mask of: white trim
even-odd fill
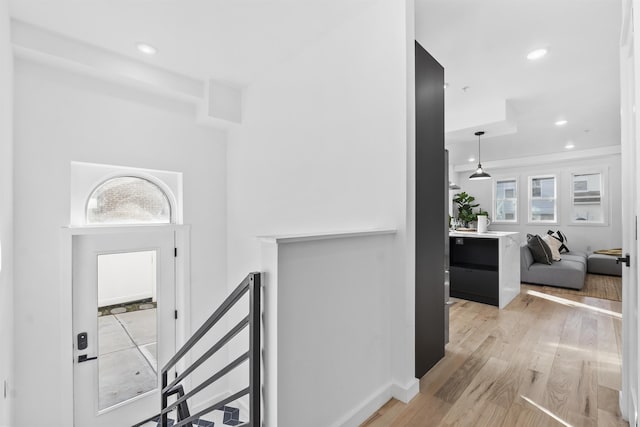
[[[635,109],[640,99],[640,70],[638,66],[640,33],[632,30],[640,21],[640,7],[638,0],[623,0],[622,19],[623,27],[620,42],[621,141],[623,149],[622,164],[622,194],[626,196],[622,198],[622,226],[623,234],[622,245],[632,258],[632,268],[623,268],[622,325],[622,364],[621,389],[619,402],[621,415],[632,426],[637,426],[637,414],[640,407],[640,396],[638,396],[638,386],[640,382],[638,343],[640,339],[640,318],[637,314],[640,296],[637,289],[640,278],[637,261],[640,245],[637,240],[632,239],[633,217],[637,220],[637,215],[640,210],[640,187],[636,184],[639,174],[637,170],[640,165],[640,153],[637,149],[639,125],[638,116]]]
[[[328,232],[284,235],[268,236],[258,236],[259,239],[268,243],[276,243],[280,244],[285,243],[295,243],[307,241],[311,241],[331,239],[342,238],[360,237],[390,234],[396,234],[397,230],[393,229],[376,229],[378,230],[354,231]]]
[[[141,168],[134,167],[71,161],[70,166],[71,183],[70,192],[70,225],[83,227],[87,226],[86,219],[86,211],[88,200],[98,187],[113,178],[129,176],[145,179],[158,186],[165,194],[169,202],[171,210],[171,224],[181,224],[183,220],[183,197],[182,172]],[[109,224],[102,225],[93,223],[90,227],[113,227]]]
[[[176,325],[176,349],[181,348],[188,340],[192,336],[191,321],[191,277],[190,262],[191,258],[190,253],[191,243],[190,245],[191,225],[180,225],[175,227],[174,242],[177,252],[177,256],[175,259],[175,270],[176,296],[175,300],[178,317]],[[193,357],[190,351],[178,363],[175,368],[179,371],[184,371],[187,366],[191,365]],[[192,376],[188,376],[183,381],[186,389],[191,390],[191,384]]]
[[[411,381],[404,386],[394,383],[391,386],[392,397],[406,404],[410,402],[419,392],[420,383],[417,378],[413,378]]]
[[[331,424],[332,427],[356,427],[366,420],[392,398],[394,398],[406,404],[414,398],[419,392],[419,380],[414,378],[407,384],[402,386],[396,383],[391,383],[378,389],[360,404],[348,412],[337,421]]]
[[[59,349],[61,364],[56,368],[62,373],[59,386],[60,394],[60,409],[62,425],[74,426],[74,393],[73,380],[74,370],[73,313],[72,293],[73,263],[72,241],[74,236],[96,234],[107,234],[148,232],[153,229],[173,230],[177,243],[185,245],[179,251],[175,266],[176,278],[176,291],[181,300],[176,300],[176,306],[180,312],[185,313],[190,298],[191,290],[189,254],[190,226],[186,225],[167,224],[163,225],[100,227],[62,227],[60,233],[61,250],[60,255],[60,275],[59,279],[60,297],[60,325],[61,337]],[[180,345],[178,330],[182,332],[182,337],[190,335],[190,325],[189,316],[183,315],[178,317],[176,325],[176,348]]]
[[[517,168],[527,166],[531,166],[548,165],[556,163],[562,163],[570,161],[598,158],[613,155],[621,155],[621,145],[613,145],[598,148],[540,155],[508,159],[489,161],[485,161],[482,166],[486,169]],[[462,164],[454,167],[454,172],[459,172],[474,171],[477,166],[466,164]]]
[[[491,224],[499,224],[518,225],[520,221],[520,217],[519,213],[520,205],[519,201],[520,199],[520,193],[519,176],[495,176],[492,181],[492,211]],[[498,182],[505,182],[508,181],[515,181],[515,204],[516,202],[515,211],[515,220],[497,220],[497,213],[496,204],[497,200],[496,195]]]
[[[529,175],[527,178],[528,183],[527,192],[527,218],[526,222],[530,225],[540,225],[549,224],[554,225],[559,224],[558,190],[558,176],[555,174],[538,174],[536,175]],[[543,179],[546,178],[554,178],[554,220],[532,220],[531,216],[532,200],[532,181],[535,179]]]
[[[373,393],[359,405],[355,407],[340,418],[335,422],[331,424],[331,427],[356,427],[360,425],[392,398],[392,384],[388,384],[380,388]]]

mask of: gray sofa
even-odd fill
[[[531,252],[527,246],[523,245],[521,248],[521,281],[527,283],[554,286],[581,290],[584,285],[585,277],[587,270],[587,255],[583,253],[574,251],[561,254],[562,261],[555,261],[550,265],[539,263],[535,263]]]

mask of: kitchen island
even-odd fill
[[[450,296],[497,306],[504,309],[520,292],[520,237],[518,232],[509,232],[491,231],[483,233],[464,231],[450,231]]]

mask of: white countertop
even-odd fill
[[[485,233],[481,233],[469,231],[449,231],[449,236],[456,237],[469,237],[492,238],[498,238],[502,237],[519,235],[519,232],[492,231],[488,231]]]

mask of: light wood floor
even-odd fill
[[[445,357],[420,381],[420,393],[408,405],[392,399],[362,425],[367,427],[438,426],[473,426],[510,427],[533,426],[629,426],[621,419],[618,409],[618,391],[621,385],[621,302],[560,293],[554,297],[552,291],[540,292],[541,288],[523,285],[522,294],[503,310],[487,305],[460,300],[451,308],[450,338]],[[572,305],[572,301],[586,306]]]
[[[617,276],[612,276],[592,274],[587,274],[585,280],[584,286],[581,290],[577,290],[547,286],[540,286],[543,290],[545,292],[549,291],[555,294],[567,294],[593,297],[607,299],[617,301],[621,301],[622,297],[622,278]]]

